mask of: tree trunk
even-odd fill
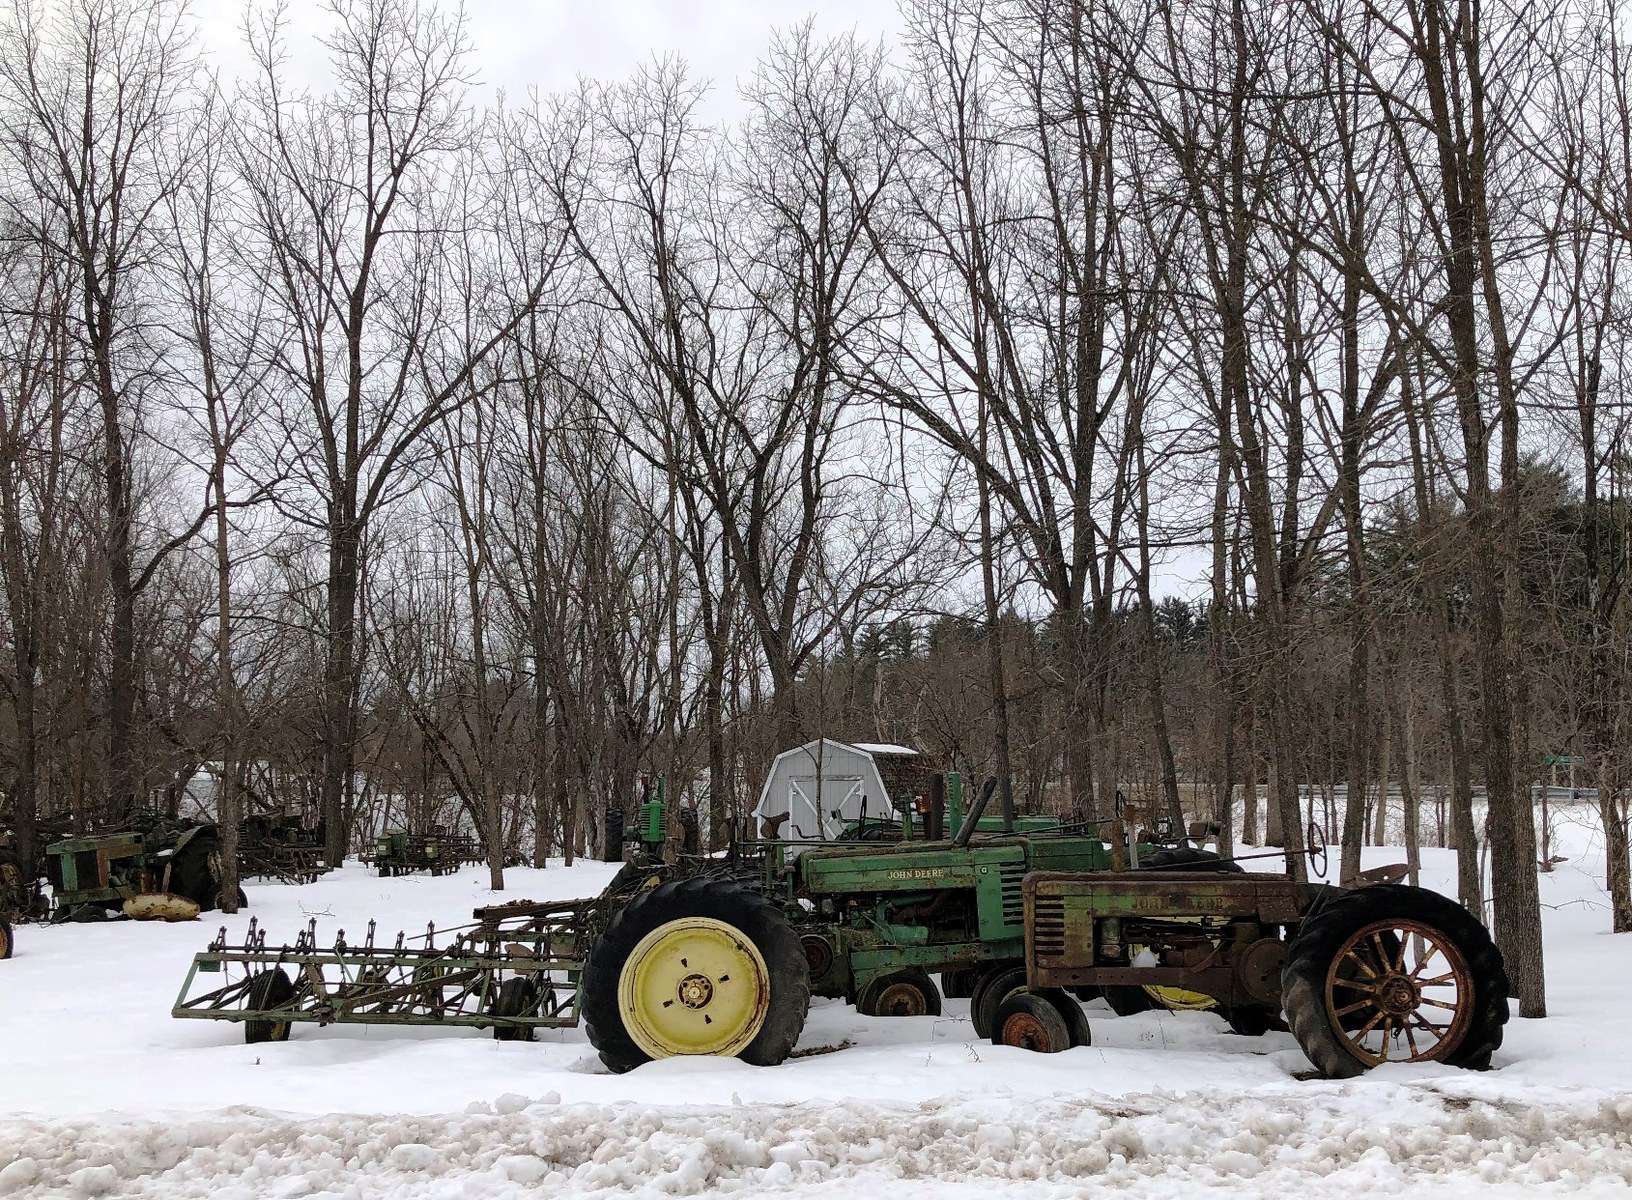
[[[1387,801],[1391,786],[1392,724],[1385,704],[1383,712],[1381,746],[1380,745],[1376,805],[1372,844],[1379,846],[1386,844],[1387,833],[1386,828]]]
[[[342,864],[349,843],[348,804],[354,755],[352,711],[355,681],[355,625],[359,570],[359,531],[347,521],[332,529],[329,557],[327,612],[328,625],[323,698],[323,755],[322,810],[325,832],[325,862],[333,868]]]
[[[216,448],[211,483],[215,494],[215,532],[218,600],[217,615],[218,696],[221,707],[222,737],[221,789],[217,817],[220,851],[220,909],[230,915],[238,912],[240,823],[242,818],[240,785],[241,751],[240,697],[236,685],[232,631],[232,564],[226,498],[226,431],[218,420],[212,399],[210,421]]]
[[[1421,822],[1419,781],[1417,763],[1417,746],[1412,695],[1409,689],[1402,689],[1398,696],[1402,762],[1402,786],[1404,838],[1409,875],[1408,880],[1414,887],[1420,884],[1420,828]]]

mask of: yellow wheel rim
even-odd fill
[[[1154,985],[1146,985],[1145,990],[1159,1005],[1173,1011],[1200,1011],[1214,1009],[1218,1004],[1214,997],[1180,988]]]
[[[626,961],[619,975],[618,1004],[625,1028],[638,1047],[653,1058],[689,1055],[736,1056],[759,1034],[769,1005],[771,977],[759,949],[733,926],[708,917],[687,917],[667,922],[643,937]]]

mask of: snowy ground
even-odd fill
[[[1089,1007],[1095,1045],[1048,1057],[976,1041],[965,1001],[948,1001],[943,1018],[865,1019],[840,1002],[816,1002],[801,1047],[818,1052],[766,1070],[730,1060],[671,1060],[612,1077],[578,1031],[541,1032],[538,1043],[499,1043],[481,1031],[298,1026],[288,1044],[245,1046],[239,1025],[175,1020],[168,1015],[189,960],[223,921],[19,928],[17,956],[0,968],[0,1196],[499,1198],[700,1194],[911,1197],[1076,1196],[1129,1187],[1144,1195],[1396,1194],[1520,1196],[1559,1191],[1632,1197],[1632,938],[1608,935],[1597,834],[1584,814],[1563,813],[1556,839],[1569,860],[1543,879],[1551,1018],[1513,1022],[1492,1073],[1473,1074],[1435,1067],[1391,1068],[1345,1084],[1297,1079],[1309,1065],[1288,1034],[1238,1038],[1209,1013],[1114,1017],[1098,1003]],[[383,880],[355,865],[306,887],[250,886],[250,912],[226,922],[233,937],[254,913],[275,943],[317,916],[322,939],[345,927],[355,940],[374,916],[382,933],[461,923],[492,896],[481,871]],[[510,872],[506,897],[566,898],[598,891],[608,866]],[[1452,859],[1431,851],[1424,883],[1450,890]],[[1379,850],[1367,865],[1399,857]]]

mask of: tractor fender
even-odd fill
[[[170,850],[172,856],[180,851],[199,836],[206,834],[215,837],[217,833],[216,826],[211,823],[197,826],[186,831],[177,839]]]

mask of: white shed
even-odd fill
[[[787,819],[780,827],[778,836],[792,840],[834,840],[847,822],[862,818],[900,820],[901,808],[912,803],[912,796],[891,797],[875,755],[888,758],[917,755],[917,751],[897,746],[854,745],[823,738],[779,754],[771,766],[754,815],[763,822],[787,814]]]

